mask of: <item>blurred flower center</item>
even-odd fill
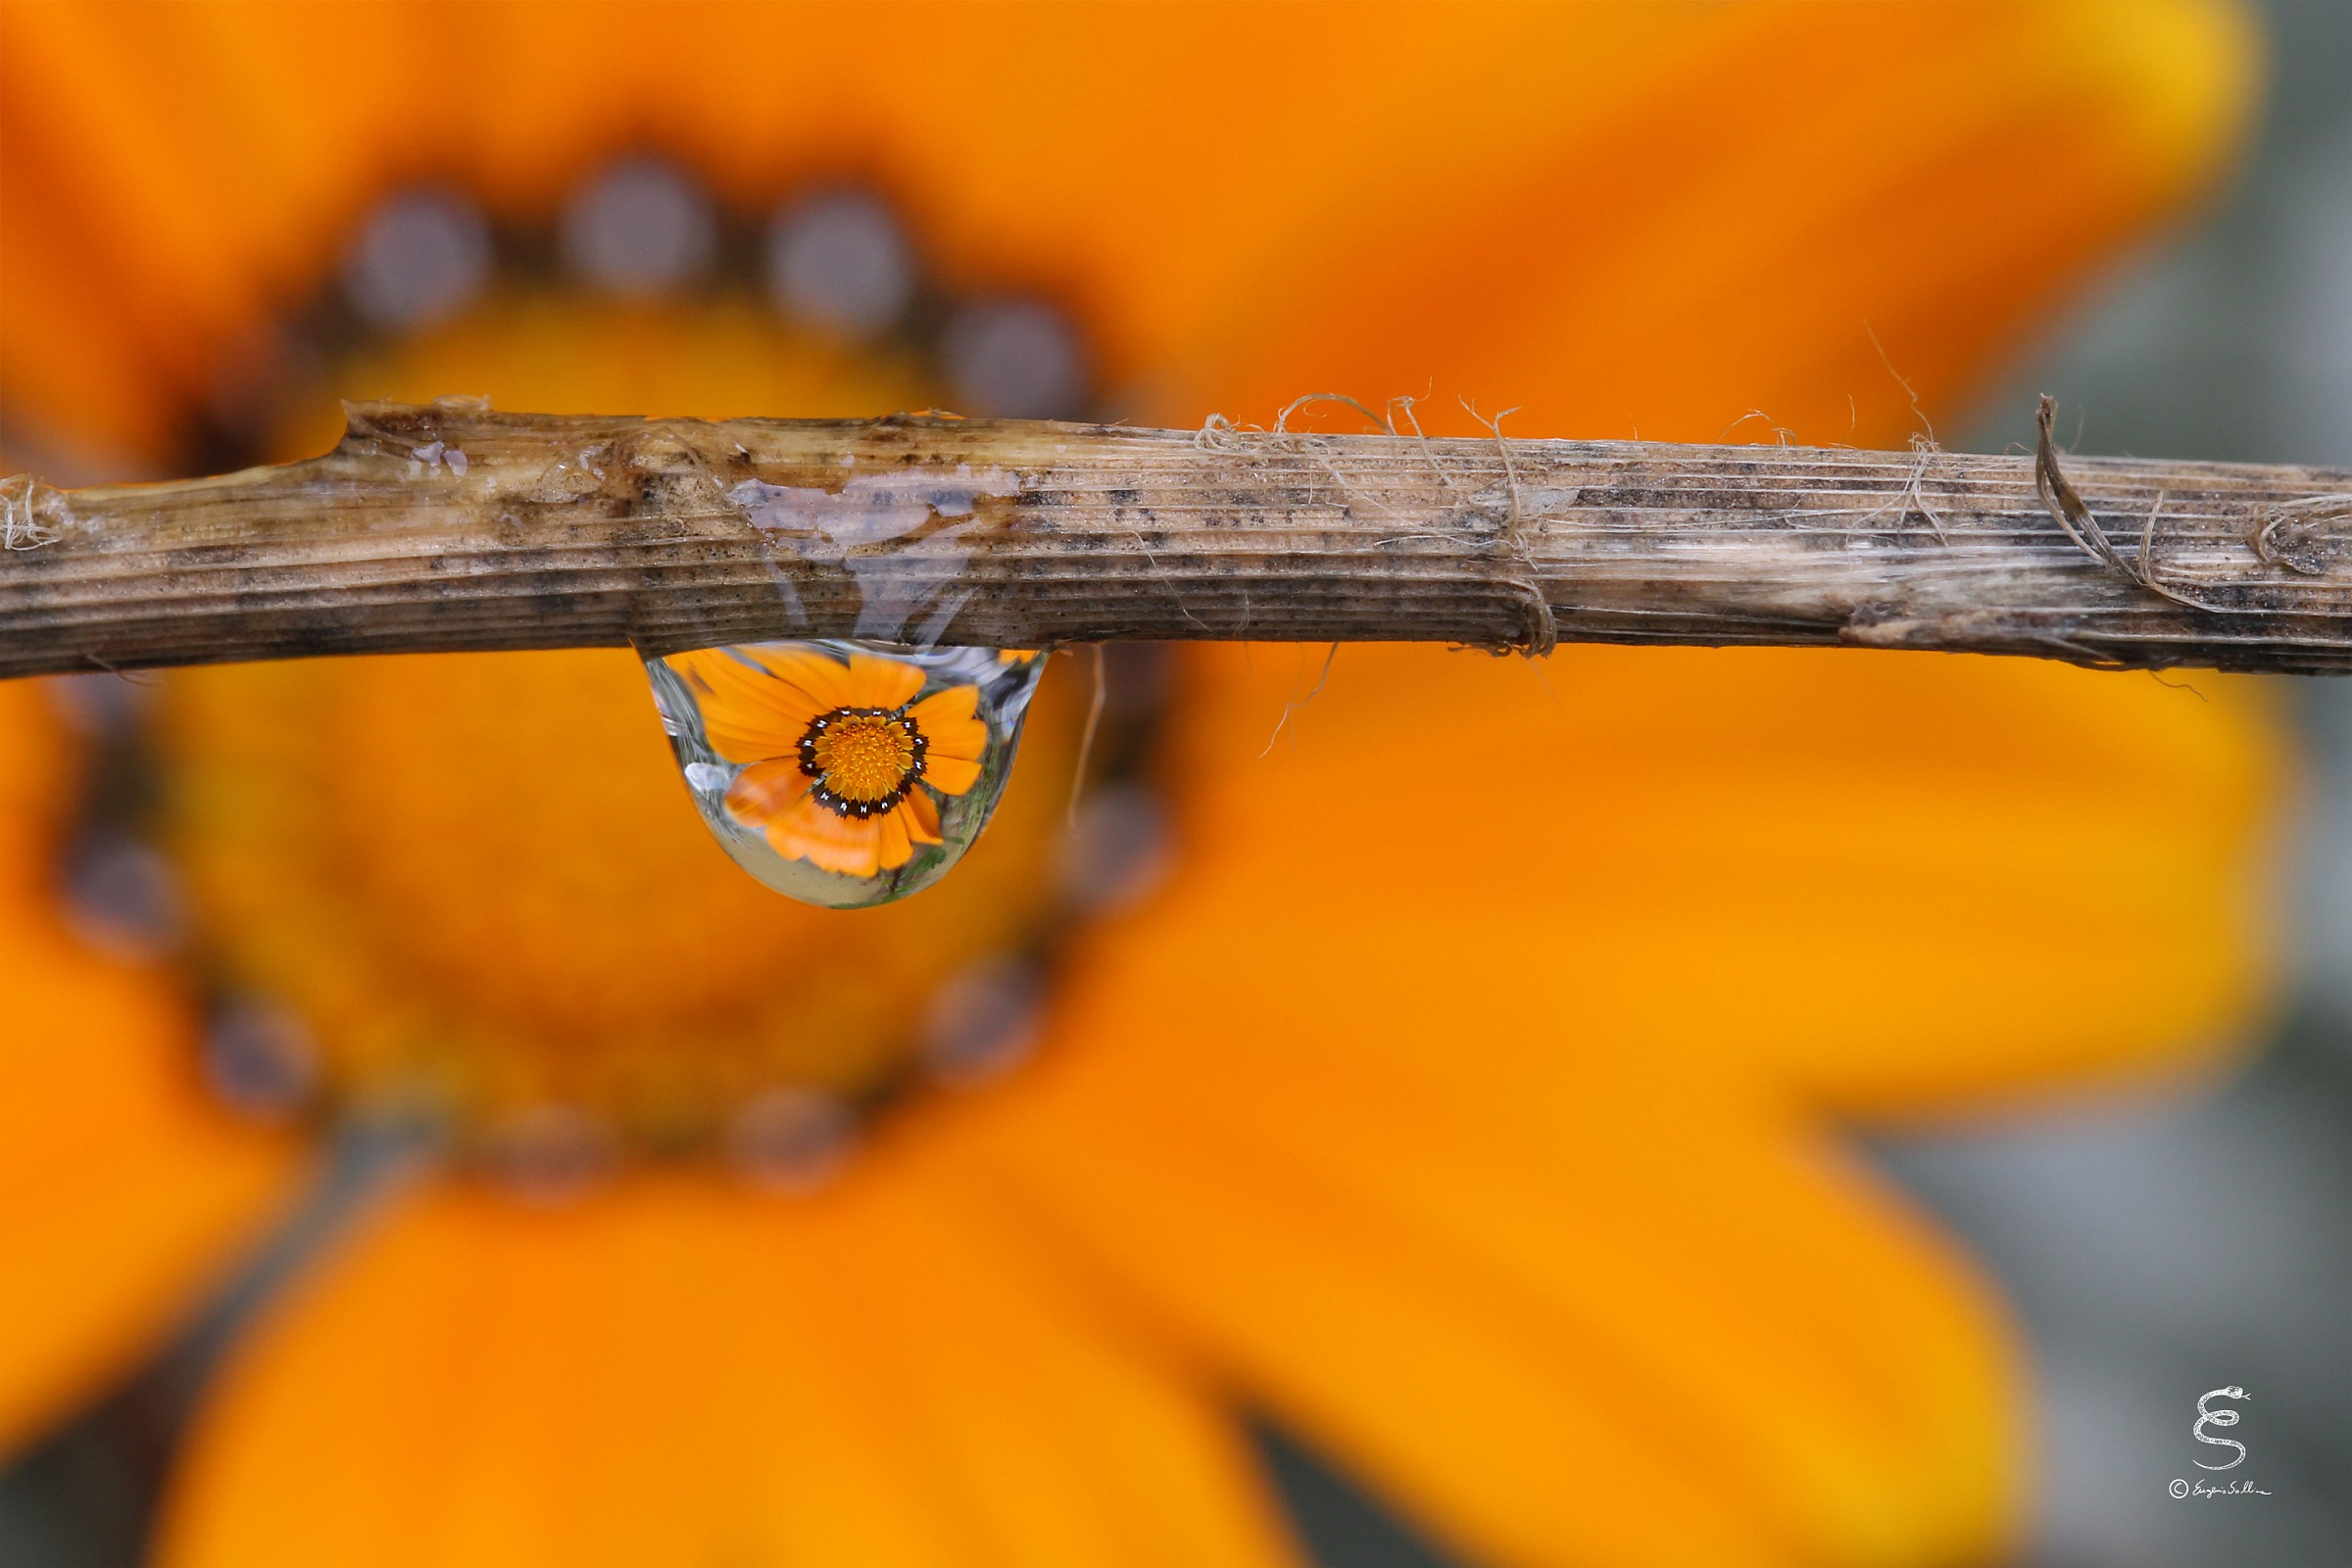
[[[838,814],[862,819],[896,806],[922,772],[927,744],[914,718],[876,709],[838,709],[813,719],[800,745],[800,769],[818,781],[811,793],[819,804]]]
[[[206,1044],[206,1077],[225,1103],[256,1114],[371,1100],[425,1101],[519,1190],[561,1196],[633,1152],[714,1155],[775,1190],[799,1190],[837,1166],[863,1113],[926,1075],[966,1082],[970,1039],[1019,1039],[1019,1024],[976,1024],[952,998],[998,996],[967,976],[1019,970],[1062,916],[1059,819],[1077,724],[1068,701],[1039,703],[1026,774],[958,876],[913,902],[848,915],[797,906],[757,885],[710,843],[676,775],[635,660],[623,652],[326,661],[196,671],[172,681],[155,726],[171,861],[184,885],[196,963],[222,1001]],[[260,457],[321,452],[339,435],[337,395],[412,400],[483,393],[503,408],[663,416],[869,416],[961,399],[975,411],[1076,413],[1082,389],[1075,328],[1040,300],[958,302],[933,291],[886,204],[841,190],[784,201],[769,223],[727,219],[677,166],[639,157],[590,175],[535,235],[441,185],[392,195],[361,224],[333,276],[346,336],[308,345],[257,406]],[[808,722],[796,758],[816,802],[841,818],[887,815],[923,777],[934,741],[912,711],[841,705]],[[91,914],[150,945],[182,940],[160,918],[132,921],[131,877],[90,859]]]

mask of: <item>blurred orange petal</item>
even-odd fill
[[[1208,1403],[1098,1304],[1021,1262],[946,1195],[870,1186],[808,1206],[779,1203],[700,1179],[649,1177],[566,1210],[538,1212],[456,1184],[432,1187],[334,1260],[248,1343],[203,1409],[166,1519],[160,1561],[169,1568],[456,1563],[578,1567],[689,1561],[955,1565],[1278,1565],[1294,1563],[1236,1437]]]
[[[48,893],[52,872],[49,851],[80,776],[80,750],[60,712],[62,697],[50,682],[0,681],[0,900],[33,901]]]
[[[1303,389],[1338,388],[1371,399],[1436,391],[1419,415],[1432,427],[1476,433],[1455,393],[1491,409],[1518,406],[1520,433],[1711,441],[1759,410],[1744,438],[1896,446],[1918,423],[1913,393],[1931,416],[1951,416],[1987,367],[2130,235],[2207,185],[2235,145],[2256,86],[2258,46],[2245,12],[2215,0],[2086,0],[2082,4],[1492,8],[1457,28],[1446,11],[1403,12],[1367,30],[1369,47],[1420,48],[1413,90],[1455,107],[1443,128],[1412,117],[1348,116],[1349,122],[1418,127],[1420,134],[1334,138],[1314,196],[1286,216],[1302,226],[1230,296],[1225,318],[1188,344],[1201,367],[1171,398],[1180,416],[1266,416]],[[1417,163],[1447,164],[1443,207],[1403,218],[1392,197]],[[1387,83],[1361,78],[1355,110]]]
[[[1737,1069],[1782,1094],[1850,1111],[1911,1111],[2094,1073],[2172,1071],[2238,1036],[2275,974],[2276,869],[2270,853],[2282,768],[2269,690],[2252,681],[2199,674],[2174,684],[2021,661],[1835,652],[1564,650],[1541,669],[1468,655],[1368,647],[1344,649],[1318,696],[1283,720],[1312,650],[1200,651],[1200,692],[1178,739],[1193,778],[1192,854],[1170,901],[1134,933],[1137,1012],[1156,1015],[1213,965],[1218,1008],[1280,1034],[1328,1005],[1299,975],[1349,972],[1348,1016],[1383,1049],[1433,1050],[1510,1097],[1535,1062],[1668,1053]],[[1459,757],[1524,769],[1529,798],[1415,803],[1446,829],[1398,844],[1398,801],[1386,790],[1331,788],[1333,778],[1393,778]]]
[[[295,1150],[282,1139],[230,1126],[189,1075],[191,1042],[181,1004],[153,975],[95,956],[68,935],[44,905],[51,895],[47,838],[74,779],[71,748],[41,684],[0,682],[0,1452],[8,1451],[113,1378],[170,1329],[288,1197],[301,1171]]]
[[[2116,245],[2210,180],[2245,121],[2257,54],[2245,14],[2220,0],[1994,0],[1968,6],[1356,7],[1343,29],[1313,4],[1253,7],[1249,49],[1181,7],[1135,5],[1042,13],[978,4],[906,9],[884,45],[858,8],[672,8],[632,14],[730,37],[710,91],[678,95],[631,69],[630,26],[581,31],[561,6],[63,6],[6,3],[12,142],[63,182],[40,199],[12,172],[0,240],[0,369],[45,422],[116,428],[153,446],[167,424],[156,370],[190,396],[204,360],[255,315],[258,277],[291,277],[391,166],[438,168],[538,217],[588,160],[636,138],[685,148],[728,195],[764,201],[779,172],[871,165],[908,203],[959,289],[1040,277],[1090,308],[1113,378],[1147,370],[1164,417],[1265,416],[1303,390],[1340,387],[1370,399],[1436,390],[1422,416],[1470,431],[1453,394],[1523,411],[1521,429],[1706,439],[1755,409],[1806,439],[1885,443],[1915,421],[1889,360],[1935,414]],[[252,85],[191,109],[192,58]],[[1023,86],[972,113],[971,84],[1010,71]],[[1132,149],[1222,147],[1248,127],[1235,155],[1135,159]]]
[[[191,1075],[193,1046],[182,1001],[150,975],[88,953],[10,891],[0,893],[0,997],[6,997],[6,1025],[0,1028],[0,1454],[9,1451],[117,1377],[177,1323],[293,1196],[304,1170],[299,1146],[285,1137],[240,1128],[201,1094]]]
[[[1483,1560],[1515,1563],[1793,1563],[1979,1561],[2004,1534],[2010,1478],[1999,1459],[2014,1380],[1995,1314],[1973,1277],[1869,1182],[1792,1126],[1673,1057],[1581,1057],[1541,1083],[1477,1085],[1453,1058],[1473,1025],[1423,1032],[1416,1053],[1366,1047],[1353,1018],[1256,1020],[1247,1000],[1156,1014],[1114,975],[1092,987],[1064,1022],[1074,1046],[1030,1102],[987,1127],[985,1158],[1261,1401]]]

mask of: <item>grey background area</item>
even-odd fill
[[[1872,1154],[1977,1251],[2008,1291],[2037,1368],[2038,1430],[2018,1436],[2037,1495],[2027,1568],[2316,1568],[2352,1564],[2352,680],[2292,683],[2309,752],[2309,789],[2297,842],[2296,987],[2277,1035],[2228,1081],[2158,1101],[2094,1105],[1868,1143]],[[2080,451],[2352,466],[2352,0],[2284,0],[2268,8],[2275,40],[2274,91],[2247,167],[2226,199],[2195,227],[2130,261],[1994,395],[1955,446],[1990,451],[2029,437],[2034,393],[2050,390],[2068,407],[2062,429]],[[175,1424],[238,1303],[229,1302],[154,1367],[0,1477],[0,1566],[132,1563]],[[1448,1560],[1325,1461],[1272,1427],[1258,1428],[1259,1446],[1306,1539],[1331,1568],[1444,1568]],[[2241,1476],[2269,1495],[2175,1502],[2167,1483],[2205,1476],[2191,1461],[2227,1455],[2189,1441],[2197,1396],[2230,1385],[2244,1387]],[[346,1152],[342,1179],[248,1285],[248,1298],[332,1222],[396,1152],[362,1136]]]

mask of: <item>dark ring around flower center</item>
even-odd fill
[[[891,811],[901,803],[924,771],[928,741],[911,715],[880,708],[839,708],[813,718],[798,745],[799,769],[816,782],[809,793],[819,806],[841,816],[861,820]],[[867,730],[896,730],[904,744],[906,760],[894,784],[876,794],[851,784],[845,791],[838,766],[830,767],[819,757],[820,745],[839,729],[861,722]]]

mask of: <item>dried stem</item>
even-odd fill
[[[1250,432],[1215,420],[1201,432],[907,416],[871,421],[691,421],[507,415],[453,402],[422,408],[358,405],[335,452],[305,464],[172,484],[60,491],[24,476],[0,482],[0,675],[340,654],[636,644],[655,651],[774,637],[841,636],[1009,646],[1122,639],[1435,640],[1499,649],[1564,642],[1838,645],[2032,655],[2111,667],[2188,665],[2315,672],[2352,669],[2352,473],[2297,467],[2059,458],[2046,441],[2038,458],[1811,449]]]

